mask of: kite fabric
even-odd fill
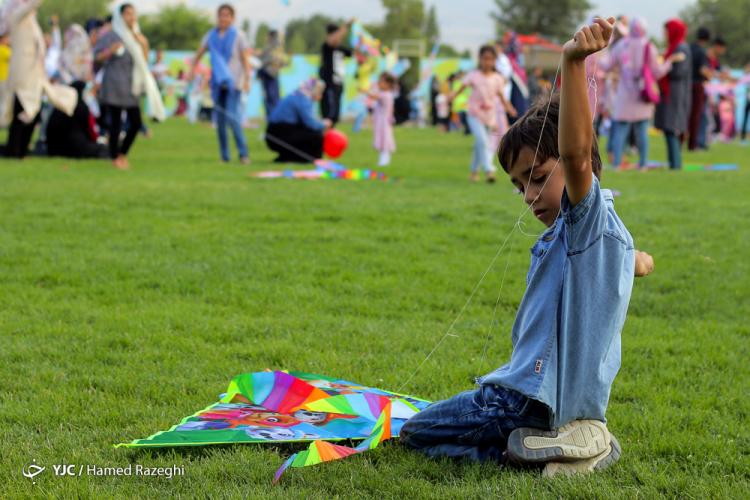
[[[688,172],[695,171],[732,171],[740,169],[737,164],[724,163],[710,164],[689,164],[691,163],[683,165],[683,170]],[[649,169],[655,169],[668,167],[667,163],[655,161],[649,161],[644,168]]]
[[[339,459],[375,448],[381,443],[398,435],[401,428],[408,419],[429,405],[428,401],[325,376],[291,371],[268,371],[239,375],[230,382],[227,392],[220,397],[220,401],[184,419],[167,431],[158,432],[150,437],[116,445],[116,447],[139,448],[191,446],[238,443],[275,443],[310,442],[308,449],[294,454],[285,461],[274,476],[275,483],[289,467],[297,468]],[[348,440],[362,441],[355,447],[336,445],[331,442]]]
[[[383,173],[368,169],[349,169],[338,163],[328,160],[319,159],[314,162],[316,168],[311,170],[291,170],[265,171],[250,173],[251,177],[263,179],[303,179],[307,180],[324,179],[367,180],[388,180],[388,177]]]

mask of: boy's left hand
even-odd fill
[[[653,272],[654,268],[654,260],[652,256],[647,253],[642,251],[636,250],[635,253],[635,277],[643,277],[647,276]]]
[[[573,38],[564,44],[563,49],[563,53],[566,60],[571,61],[583,61],[586,57],[603,49],[608,46],[612,34],[615,21],[615,17],[610,17],[606,20],[597,17],[591,25],[585,26],[575,33]]]

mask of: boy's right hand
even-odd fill
[[[583,61],[586,57],[607,47],[613,31],[615,21],[615,17],[610,17],[606,20],[596,17],[591,25],[585,26],[575,33],[574,37],[563,45],[563,54],[565,59],[569,61]]]

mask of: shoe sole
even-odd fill
[[[542,472],[543,477],[551,478],[561,474],[567,475],[580,474],[584,474],[605,469],[615,464],[620,459],[622,451],[619,443],[615,437],[611,435],[611,443],[608,447],[608,451],[599,459],[595,458],[582,460],[573,462],[551,462],[547,464]]]
[[[513,461],[534,463],[555,461],[559,462],[588,459],[601,455],[610,445],[610,435],[606,427],[602,422],[594,420],[573,421],[555,431],[547,431],[531,428],[518,428],[510,434],[507,446],[508,455]]]

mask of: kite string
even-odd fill
[[[450,335],[453,329],[473,299],[477,291],[492,268],[513,234],[520,226],[521,219],[531,209],[533,205],[540,197],[547,182],[551,176],[548,176],[539,193],[535,199],[522,212],[509,232],[503,241],[500,247],[481,276],[478,282],[472,290],[467,300],[444,334],[440,338],[436,344],[423,360],[399,387],[398,392],[402,391]],[[531,170],[528,177],[531,177],[541,144],[544,128],[545,127],[555,88],[560,72],[562,61],[562,53],[557,67],[545,112],[539,138],[535,150]],[[480,364],[484,359],[489,339],[489,331],[488,336]],[[556,169],[559,162],[559,157],[552,170]],[[504,275],[503,279],[499,293],[501,293],[504,282]],[[499,297],[495,307],[495,313],[499,303]],[[494,321],[494,312],[493,319],[490,324],[490,333],[491,331],[491,326]],[[506,270],[508,263],[506,260]]]
[[[509,250],[499,289],[498,295],[488,329],[488,330],[479,364],[479,371],[483,373],[484,363],[491,336],[492,328],[495,322],[497,311],[501,297],[510,258],[510,250]],[[591,110],[592,122],[595,120],[596,111],[598,102],[598,87],[596,79],[596,74],[598,70],[598,58],[595,57],[593,71],[587,79],[589,94],[591,97],[593,91],[593,102]],[[522,219],[525,214],[538,199],[547,183],[548,177],[541,189],[539,194],[519,217],[515,226],[522,235],[536,237],[536,235],[525,232],[523,228],[525,224]],[[547,115],[551,101],[551,97],[556,85],[562,61],[561,57],[550,92],[550,99],[548,102],[542,127],[542,133],[546,123]],[[531,171],[536,163],[536,158],[541,140],[541,132],[540,137],[535,153]],[[556,169],[560,161],[559,156],[552,171]]]

